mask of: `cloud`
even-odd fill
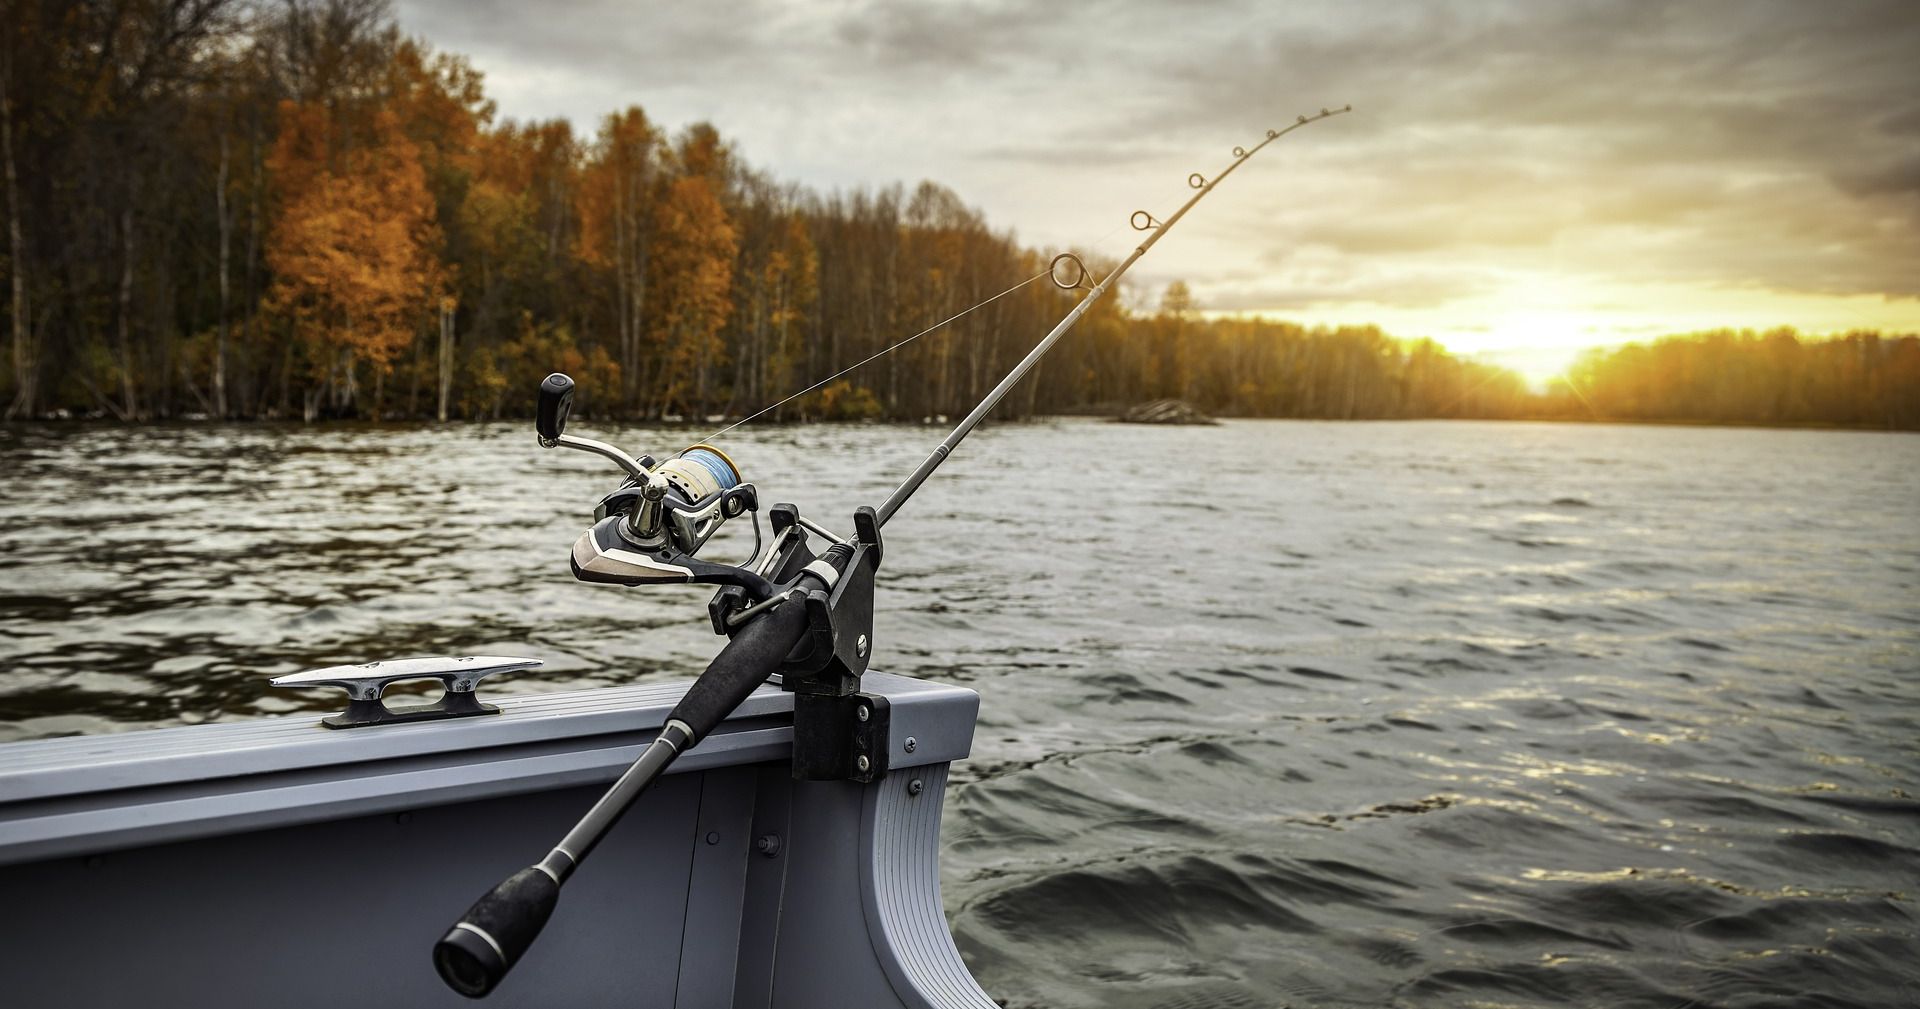
[[[1495,289],[1492,278],[1455,271],[1404,272],[1391,270],[1365,274],[1343,271],[1333,277],[1307,278],[1296,284],[1210,285],[1201,288],[1201,304],[1206,310],[1232,313],[1288,312],[1342,305],[1377,306],[1404,309],[1427,309]]]
[[[1920,151],[1911,156],[1886,161],[1863,168],[1843,168],[1835,170],[1833,177],[1834,183],[1851,195],[1869,197],[1888,194],[1899,195],[1920,194]]]
[[[949,5],[882,3],[856,8],[833,23],[833,34],[846,48],[846,53],[868,66],[896,71],[923,71],[929,68],[966,73],[1013,65],[1024,55],[1023,42],[1057,22],[1058,7],[1029,3],[1007,4],[962,3]]]
[[[1357,112],[1288,137],[1229,183],[1155,268],[1186,276],[1221,309],[1275,310],[1340,302],[1426,308],[1490,293],[1505,278],[1559,271],[1589,287],[1657,281],[1831,295],[1920,295],[1920,18],[1908,0],[1816,4],[1788,0],[1364,3],[1221,0],[1185,3],[833,2],[638,5],[610,0],[534,5],[407,0],[397,8],[404,28],[476,59],[507,116],[567,116],[589,132],[603,113],[632,102],[668,124],[710,117],[753,160],[779,177],[823,189],[931,177],[950,185],[993,222],[1046,245],[1093,244],[1091,231],[1128,243],[1124,214],[1139,205],[1164,213],[1187,195],[1179,180],[1196,168],[1212,175],[1230,147],[1323,105],[1353,103]]]

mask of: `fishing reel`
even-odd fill
[[[620,465],[629,474],[621,486],[601,499],[595,510],[595,523],[575,542],[570,562],[574,576],[582,581],[627,585],[694,583],[736,586],[758,603],[772,595],[773,587],[763,572],[753,569],[763,554],[756,487],[743,481],[737,466],[721,450],[700,444],[662,462],[650,456],[633,457],[611,444],[563,433],[572,408],[575,384],[567,375],[554,373],[540,383],[535,425],[542,447],[566,447],[598,454]],[[754,554],[743,565],[723,564],[699,559],[696,555],[726,521],[750,515],[754,526]]]
[[[874,575],[882,557],[879,513],[867,506],[854,512],[854,535],[848,540],[803,517],[795,504],[775,504],[769,509],[771,539],[762,542],[757,492],[726,454],[709,445],[696,445],[663,463],[646,456],[636,459],[612,445],[563,433],[573,404],[574,382],[556,372],[541,383],[535,418],[541,445],[590,451],[620,464],[629,477],[599,502],[593,525],[574,543],[571,570],[582,581],[628,585],[694,583],[720,586],[707,606],[714,633],[733,638],[762,615],[789,601],[803,602],[805,627],[797,644],[777,665],[784,689],[796,694],[796,731],[805,741],[796,748],[795,775],[802,778],[870,780],[885,771],[885,754],[862,749],[859,731],[873,731],[857,715],[856,694],[872,653]],[[741,565],[710,562],[694,556],[726,521],[750,515],[755,531],[754,555]]]

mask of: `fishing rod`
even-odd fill
[[[524,955],[554,912],[561,888],[625,812],[676,759],[709,735],[758,687],[778,674],[782,689],[793,694],[793,778],[872,782],[887,772],[883,708],[859,689],[872,649],[874,577],[884,553],[880,530],[976,426],[1121,277],[1218,184],[1260,150],[1296,128],[1352,110],[1350,106],[1298,118],[1250,149],[1234,147],[1234,160],[1211,181],[1195,172],[1187,181],[1196,192],[1163,222],[1139,210],[1128,221],[1148,236],[1097,284],[1089,284],[1085,264],[1071,252],[1054,257],[1047,270],[853,366],[864,364],[1046,275],[1060,290],[1088,292],[957,425],[879,507],[856,508],[851,537],[843,538],[784,502],[768,508],[771,542],[762,538],[759,493],[723,451],[704,442],[663,461],[629,455],[614,445],[565,433],[576,389],[571,378],[557,372],[540,383],[535,425],[541,447],[578,449],[610,459],[627,474],[622,484],[599,501],[592,525],[575,541],[569,563],[574,576],[583,581],[623,585],[704,584],[719,586],[707,607],[714,631],[730,639],[670,712],[658,735],[544,858],[506,878],[475,902],[433,947],[434,967],[452,990],[474,999],[488,995]],[[738,566],[695,557],[726,521],[751,515],[755,551]],[[795,397],[791,396],[739,422],[745,423]]]

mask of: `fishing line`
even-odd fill
[[[1052,270],[1051,264],[1048,268],[913,335],[897,342],[827,377],[703,438],[700,442],[711,442],[752,421],[802,396],[809,394],[875,360],[923,337],[1050,274]]]

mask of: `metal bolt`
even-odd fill
[[[904,740],[904,748],[906,752],[911,753],[917,749],[917,738],[910,736]]]
[[[865,634],[860,634],[856,640],[856,652],[857,656],[864,658],[867,654],[870,644],[868,638]]]
[[[857,707],[857,719],[861,722],[865,722],[869,720],[871,712],[867,705],[863,704]]]
[[[911,779],[908,785],[908,791],[910,795],[917,796],[923,792],[924,788],[924,782],[920,779]]]
[[[411,812],[403,812],[396,814],[394,820],[397,825],[406,825],[411,822],[412,816]]]
[[[871,764],[869,758],[865,755],[861,755],[857,757],[856,764],[857,768],[860,772],[864,773],[870,770]]]
[[[714,845],[719,844],[720,836],[718,832],[708,832],[705,837],[705,840],[708,845]]]
[[[778,856],[781,845],[780,836],[773,834],[765,834],[756,840],[756,849],[765,856],[770,858]]]

